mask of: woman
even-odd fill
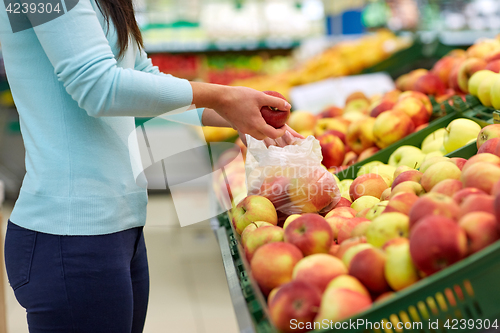
[[[145,320],[149,288],[148,268],[142,229],[145,222],[147,195],[145,190],[135,184],[128,150],[128,135],[134,130],[134,116],[155,116],[192,104],[205,108],[202,114],[202,124],[217,126],[231,126],[258,139],[276,139],[282,144],[286,128],[274,129],[266,124],[259,111],[263,105],[285,110],[291,106],[284,101],[247,88],[222,86],[190,82],[160,73],[142,50],[142,41],[130,0],[81,0],[72,6],[66,1],[64,14],[39,25],[41,14],[23,16],[3,9],[0,13],[0,39],[7,75],[20,117],[21,129],[26,150],[26,174],[21,191],[8,225],[5,247],[5,258],[9,281],[20,304],[26,309],[30,332],[134,333],[142,331]],[[30,20],[34,28],[13,33],[15,24]]]

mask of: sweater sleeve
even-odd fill
[[[159,68],[158,67],[153,65],[151,60],[147,55],[145,51],[141,49],[137,53],[135,64],[135,69],[139,71],[140,71],[157,75],[162,75],[170,77],[172,77],[172,75],[160,72]]]
[[[108,116],[157,116],[173,110],[188,106],[192,103],[192,89],[189,81],[165,75],[154,75],[155,68],[151,68],[147,71],[141,71],[133,69],[125,69],[118,67],[110,46],[89,0],[80,0],[74,8],[63,15],[51,21],[34,27],[38,39],[53,67],[55,73],[73,99],[91,116],[97,117]]]

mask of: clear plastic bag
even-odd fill
[[[329,211],[339,202],[341,195],[333,175],[321,165],[322,157],[320,143],[312,135],[305,139],[297,139],[294,144],[283,147],[272,146],[266,147],[265,143],[247,135],[246,178],[249,195],[260,195],[266,197],[272,201],[277,211],[287,215],[307,213],[318,213],[323,214]]]

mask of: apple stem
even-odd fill
[[[270,109],[274,111],[278,111],[278,108],[274,107],[269,107]]]
[[[252,221],[251,224],[255,225],[256,228],[259,228],[255,221]]]
[[[414,168],[412,169],[416,170],[418,165],[418,162],[415,162]]]

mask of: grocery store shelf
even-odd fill
[[[213,52],[229,52],[267,50],[288,50],[299,46],[301,42],[289,39],[269,39],[261,41],[255,40],[231,41],[220,41],[216,42],[202,41],[172,42],[163,42],[145,41],[145,49],[147,53],[190,53]]]
[[[241,332],[244,333],[255,333],[255,331],[242,291],[231,254],[229,244],[226,228],[220,227],[216,230],[216,234],[220,248],[227,280],[230,294],[234,308],[238,324]]]

